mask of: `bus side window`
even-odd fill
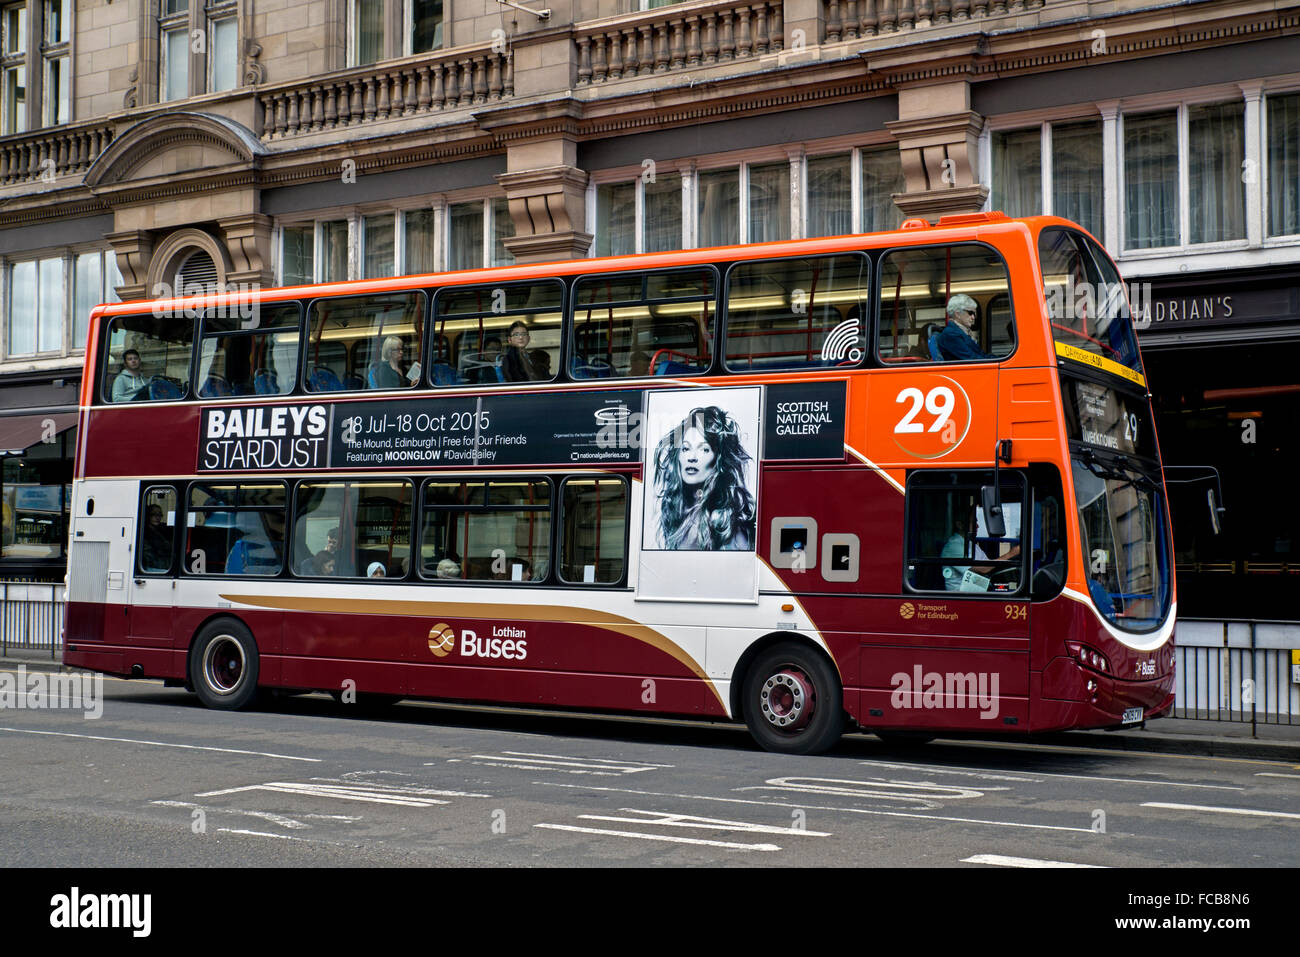
[[[614,377],[697,375],[707,371],[712,361],[713,318],[716,312],[716,279],[712,269],[691,268],[647,273],[629,273],[586,277],[575,284],[570,377],[579,380]]]
[[[1008,269],[1000,257],[991,247],[973,243],[893,249],[882,257],[879,295],[881,306],[876,352],[884,363],[977,361],[1007,358],[1015,348],[1014,321],[1010,306]]]
[[[430,579],[535,583],[545,580],[550,573],[551,483],[545,479],[507,479],[468,482],[438,479],[425,484],[423,499],[421,574]]]
[[[553,281],[445,288],[439,291],[435,301],[433,348],[429,378],[434,386],[491,385],[503,382],[551,381],[558,371],[563,313],[563,284]]]
[[[177,509],[177,492],[175,486],[152,486],[146,489],[141,499],[141,516],[138,567],[141,572],[147,574],[167,574],[171,572],[174,558]]]
[[[316,300],[309,308],[307,326],[309,332],[304,369],[305,388],[311,392],[412,388],[421,378],[420,351],[426,300],[424,292],[410,292]]]
[[[1006,534],[995,538],[987,528],[981,504],[981,488],[992,482],[993,472],[955,472],[918,469],[909,478],[907,489],[907,524],[905,566],[905,582],[910,590],[954,593],[1011,594],[1020,591],[1022,585],[1024,532],[1023,525],[1024,480],[1019,473],[1001,470],[1001,495]]]
[[[622,478],[572,478],[565,480],[562,489],[562,527],[560,531],[560,578],[567,583],[596,584],[616,584],[624,578],[627,540],[627,484]]]
[[[190,487],[187,518],[188,524],[183,564],[185,571],[193,575],[242,575],[273,576],[279,573],[283,565],[286,492],[282,482],[227,484],[195,484]]]
[[[866,353],[867,335],[862,319],[868,302],[869,263],[865,255],[846,255],[737,264],[728,272],[726,359],[730,371],[797,370],[859,365]]]
[[[183,399],[188,392],[194,341],[194,319],[181,316],[157,318],[150,315],[114,318],[109,325],[102,386],[104,400],[116,403]]]

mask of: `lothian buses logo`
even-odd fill
[[[444,623],[438,623],[433,626],[429,633],[428,644],[430,651],[437,657],[441,658],[445,657],[455,649],[455,636],[451,627]]]

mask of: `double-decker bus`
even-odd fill
[[[64,663],[188,687],[211,708],[243,708],[268,689],[743,720],[763,748],[796,754],[826,750],[849,728],[889,735],[1004,734],[1136,725],[1171,708],[1175,603],[1170,529],[1151,409],[1124,288],[1115,266],[1094,238],[1066,220],[985,214],[907,221],[899,231],[99,306],[90,324],[73,495]]]

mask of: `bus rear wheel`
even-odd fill
[[[259,670],[259,657],[256,644],[251,634],[243,624],[230,618],[208,623],[198,634],[190,658],[190,680],[199,699],[206,707],[222,710],[239,710],[251,704],[256,696]]]
[[[793,754],[814,754],[826,751],[840,739],[845,725],[842,704],[842,689],[835,671],[825,658],[808,647],[784,642],[762,652],[748,671],[743,692],[743,712],[746,723],[755,739],[768,751]]]

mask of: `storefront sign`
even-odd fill
[[[1173,288],[1155,286],[1146,301],[1133,303],[1137,320],[1136,327],[1140,333],[1175,331],[1179,329],[1290,321],[1300,318],[1300,287],[1295,285],[1270,288],[1237,288],[1218,286],[1199,287],[1190,285]]]

